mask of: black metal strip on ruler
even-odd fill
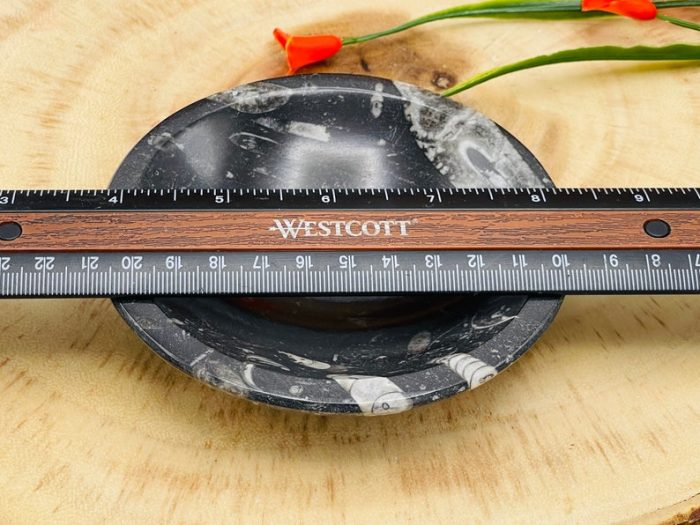
[[[574,250],[553,252],[549,251],[511,252],[507,251],[371,252],[344,253],[340,252],[243,252],[227,253],[215,252],[145,253],[141,255],[113,253],[20,254],[9,257],[0,255],[0,297],[152,296],[157,295],[329,295],[415,293],[455,293],[462,292],[575,294],[596,293],[700,293],[700,251],[661,250],[656,252],[625,251],[607,252]]]
[[[696,188],[536,188],[519,189],[507,188],[459,189],[455,188],[363,189],[213,189],[122,189],[100,190],[0,190],[0,211],[121,210],[246,209],[467,209],[700,209],[700,190]]]

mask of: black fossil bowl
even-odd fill
[[[480,385],[519,357],[545,329],[560,307],[561,297],[501,296],[465,294],[378,297],[158,298],[114,301],[121,315],[154,350],[177,367],[211,385],[263,403],[314,412],[380,414],[401,411]],[[114,175],[112,188],[208,188],[533,187],[553,185],[540,164],[516,139],[482,114],[411,85],[373,77],[346,75],[309,75],[274,79],[241,86],[194,103],[162,122],[137,144]]]

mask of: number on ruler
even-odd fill
[[[569,260],[567,254],[553,254],[552,257],[552,265],[556,268],[566,268],[570,266]]]
[[[382,260],[383,268],[386,269],[390,268],[395,269],[400,266],[397,255],[383,255]]]
[[[311,260],[311,256],[298,255],[295,260],[297,269],[310,269],[314,267]]]
[[[223,255],[214,255],[209,257],[209,268],[213,270],[222,269],[226,269],[226,264]]]
[[[619,265],[619,260],[617,254],[611,254],[607,255],[604,255],[604,259],[606,263],[610,265],[613,268],[617,268]]]
[[[442,267],[441,256],[438,254],[429,254],[425,256],[425,264],[427,268],[433,269],[437,269]]]
[[[339,263],[341,269],[347,269],[349,270],[357,267],[357,263],[355,261],[355,255],[340,255],[338,259]]]
[[[516,268],[524,268],[528,266],[525,254],[514,254],[512,255],[513,267]]]
[[[170,255],[172,256],[167,256],[165,261],[166,267],[167,269],[171,270],[178,269],[182,268],[183,265],[181,256],[174,256]]]
[[[39,256],[34,258],[35,260],[34,268],[38,271],[42,271],[44,270],[51,271],[54,269],[55,261],[55,257],[47,256]]]
[[[81,259],[81,269],[98,270],[99,256],[82,256]]]
[[[483,256],[479,254],[469,254],[466,256],[467,260],[467,266],[470,268],[482,268],[486,266],[483,260]]]
[[[143,257],[141,256],[124,256],[121,262],[122,268],[126,270],[138,270],[142,269]]]
[[[258,269],[263,270],[271,267],[271,265],[269,261],[269,257],[266,255],[256,255],[254,259],[253,266],[254,269]]]

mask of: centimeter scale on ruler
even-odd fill
[[[695,188],[585,189],[457,189],[453,188],[365,189],[315,189],[49,190],[0,190],[0,297],[200,295],[236,294],[245,295],[443,293],[472,292],[522,293],[700,293],[700,190]]]

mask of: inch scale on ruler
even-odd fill
[[[199,295],[309,295],[485,292],[514,293],[700,293],[700,190],[692,188],[592,189],[413,189],[317,189],[299,190],[235,189],[133,190],[58,190],[0,191],[0,297]]]

